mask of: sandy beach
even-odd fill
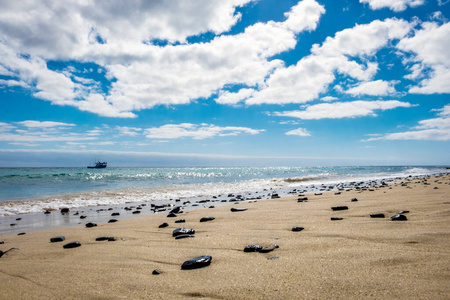
[[[24,235],[10,234],[0,236],[0,250],[4,251],[14,247],[20,249],[7,252],[0,259],[0,299],[326,299],[450,299],[450,175],[437,177],[409,178],[387,186],[364,190],[328,191],[320,195],[306,194],[308,201],[298,202],[298,194],[277,199],[238,202],[186,211],[174,218],[168,218],[166,213],[121,220],[115,223],[100,223],[95,227],[76,226],[28,232]],[[180,270],[184,261],[202,255],[210,255],[213,259],[209,266],[192,270]],[[244,248],[251,244],[265,246],[276,244],[280,247],[268,253],[244,252]],[[195,229],[195,237],[180,239],[172,238],[172,231],[180,227]],[[407,221],[393,221],[389,218],[404,210]],[[82,246],[65,250],[62,245],[78,240]],[[116,241],[95,241],[100,236],[116,236]],[[65,241],[50,243],[50,237],[65,236]],[[216,218],[208,222],[198,222],[205,215]],[[333,206],[347,206],[348,210],[332,211]],[[370,218],[375,213],[384,213],[386,218]],[[248,208],[244,211],[230,212],[230,208]],[[294,226],[304,227],[301,232],[291,231]],[[169,227],[158,228],[165,221]],[[162,274],[152,275],[155,268]],[[183,218],[186,223],[174,223]],[[332,217],[344,219],[332,221]]]

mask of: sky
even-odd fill
[[[108,161],[108,166],[271,166],[388,165],[450,165],[450,0],[220,0],[169,0],[135,1],[44,0],[14,1],[0,0],[0,167],[85,166],[96,160]]]

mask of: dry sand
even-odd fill
[[[0,258],[0,299],[274,299],[450,299],[450,175],[428,178],[428,186],[420,179],[403,180],[407,185],[399,184],[360,193],[354,190],[344,191],[339,195],[329,191],[320,196],[308,194],[309,202],[299,203],[296,196],[253,202],[243,202],[187,211],[176,218],[167,218],[165,214],[138,217],[91,228],[79,226],[31,232],[20,236],[13,234],[0,236],[6,244],[0,245],[0,250],[18,247]],[[212,255],[211,266],[194,270],[180,270],[181,265],[185,260],[202,255]],[[244,246],[251,244],[269,245],[275,243],[280,247],[269,253],[243,253]],[[175,240],[171,232],[180,226],[195,229],[195,238]],[[409,210],[406,221],[392,222],[389,217],[402,210]],[[63,249],[63,243],[79,240],[83,246],[73,249]],[[114,236],[119,238],[114,242],[96,242],[95,238],[100,236]],[[49,238],[64,234],[66,242],[50,243]],[[373,213],[385,213],[386,219],[373,219],[368,216]],[[331,206],[346,205],[350,209],[342,211],[332,211]],[[213,215],[215,221],[200,223],[199,218]],[[231,207],[244,207],[249,209],[243,212],[230,212]],[[293,226],[305,227],[302,232],[291,232]],[[186,218],[185,224],[174,224],[175,219]],[[171,225],[161,229],[157,226],[166,221]],[[151,275],[154,268],[161,271],[161,275]],[[343,217],[341,221],[331,221],[329,217]],[[349,202],[354,197],[360,201]]]

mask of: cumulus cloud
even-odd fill
[[[195,1],[160,1],[137,1],[132,5],[123,5],[117,2],[103,1],[94,3],[74,1],[48,1],[43,4],[37,1],[30,1],[20,4],[13,2],[4,3],[0,16],[0,72],[11,74],[10,83],[23,82],[33,88],[35,97],[46,100],[58,105],[68,105],[107,117],[136,117],[133,111],[164,105],[186,104],[199,98],[208,98],[224,87],[236,84],[251,86],[263,84],[264,78],[283,63],[279,60],[269,59],[274,55],[294,48],[297,42],[295,35],[302,31],[315,29],[324,9],[314,0],[301,1],[285,14],[286,20],[282,22],[257,23],[246,28],[244,32],[236,35],[224,35],[241,17],[236,8],[247,4],[253,0]],[[94,87],[89,79],[65,72],[47,69],[46,61],[59,59],[95,63],[105,68],[107,79],[113,80],[110,89],[106,94]],[[187,43],[187,38],[208,32],[218,35],[209,42],[197,43]],[[168,45],[160,46],[155,40],[169,41]],[[223,96],[218,101],[233,101]]]
[[[287,135],[292,135],[304,137],[311,136],[311,135],[308,130],[307,130],[303,128],[297,128],[299,129],[292,130],[285,133]]]
[[[363,141],[390,140],[423,140],[446,141],[450,141],[450,104],[449,104],[438,110],[437,118],[423,120],[419,121],[417,126],[413,127],[412,130],[401,132],[394,133],[390,133],[379,136],[365,140]]]
[[[241,134],[247,134],[256,135],[266,130],[260,130],[243,127],[236,127],[230,126],[222,127],[209,124],[203,124],[199,125],[188,123],[183,123],[181,124],[168,124],[160,127],[156,127],[145,129],[144,133],[148,139],[177,139],[181,138],[204,139],[219,136],[219,137],[226,136],[235,136]]]
[[[331,119],[351,118],[369,116],[376,116],[375,110],[388,110],[400,107],[406,108],[411,107],[411,103],[396,101],[398,100],[391,100],[389,101],[357,101],[345,102],[323,103],[309,106],[304,110],[277,112],[273,113],[274,116],[292,117],[306,120]]]
[[[383,21],[376,20],[368,24],[360,25],[336,33],[334,37],[328,37],[321,46],[316,44],[311,49],[312,54],[303,58],[295,65],[284,68],[277,68],[266,81],[264,86],[252,95],[250,99],[245,102],[249,104],[257,104],[268,103],[272,104],[303,103],[319,98],[320,94],[326,92],[328,88],[336,79],[336,73],[361,81],[371,81],[378,71],[378,64],[373,59],[378,50],[388,45],[391,41],[402,39],[412,30],[414,24],[398,19],[387,19]],[[380,84],[377,82],[366,85],[365,89],[374,91],[375,84],[380,90]],[[392,86],[386,89],[392,92]]]
[[[408,6],[413,8],[416,7],[423,5],[425,2],[425,0],[362,0],[358,1],[361,3],[365,3],[369,4],[370,8],[374,10],[376,10],[384,8],[388,8],[396,12],[398,12],[406,10]]]
[[[421,29],[416,31],[415,36],[404,38],[398,43],[397,48],[408,53],[412,53],[413,57],[406,61],[406,65],[412,63],[409,69],[411,73],[405,77],[412,80],[420,79],[419,85],[413,86],[409,89],[409,93],[423,94],[446,93],[450,93],[450,58],[450,54],[448,50],[450,47],[450,23],[446,23],[441,25],[435,22],[426,22],[422,24]]]
[[[382,80],[375,80],[377,81],[363,82],[356,86],[345,91],[345,93],[350,94],[354,96],[362,95],[381,96],[393,95],[396,91],[394,85],[398,82],[394,81],[390,81],[390,82]]]

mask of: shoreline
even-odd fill
[[[113,218],[118,220],[132,218],[138,215],[151,215],[165,212],[176,206],[182,206],[182,208],[187,210],[203,208],[208,208],[209,206],[222,205],[229,202],[240,202],[271,199],[273,193],[283,197],[296,193],[312,194],[314,193],[338,190],[341,191],[357,188],[369,188],[384,183],[390,183],[409,178],[421,178],[444,175],[449,173],[439,173],[439,174],[390,178],[384,178],[372,179],[364,181],[357,181],[331,182],[318,184],[312,183],[295,187],[285,187],[277,189],[275,186],[264,190],[227,193],[220,195],[209,195],[198,197],[188,197],[176,199],[170,199],[149,201],[145,200],[120,204],[74,207],[66,206],[62,206],[58,209],[52,209],[44,210],[40,213],[30,213],[9,215],[0,217],[0,235],[28,231],[44,230],[58,227],[75,226],[90,222],[105,223],[112,219],[111,212],[120,213],[120,216]],[[61,208],[70,208],[70,213],[63,215],[59,214]],[[151,210],[154,205],[159,206],[166,206],[157,212]],[[78,193],[79,197],[86,197],[86,193]],[[285,178],[284,181],[288,182],[292,182],[292,178]],[[18,205],[14,202],[5,202],[4,204],[13,204]],[[50,197],[45,197],[47,202]],[[27,203],[35,201],[23,201]],[[46,210],[49,214],[43,214]]]
[[[15,246],[21,250],[11,250],[0,258],[0,285],[4,292],[0,298],[9,299],[17,298],[38,299],[51,298],[80,299],[124,299],[250,299],[377,299],[389,297],[416,299],[446,299],[450,291],[448,284],[450,276],[450,206],[449,193],[450,174],[440,176],[405,179],[385,187],[379,187],[359,193],[355,190],[341,192],[327,191],[321,195],[307,194],[308,202],[298,202],[298,194],[273,199],[228,203],[209,209],[188,210],[174,218],[168,218],[166,213],[120,220],[120,222],[100,224],[96,227],[72,226],[30,232],[24,235],[9,234],[0,236],[2,252]],[[197,270],[180,270],[185,260],[201,255],[212,255],[211,265]],[[244,253],[243,248],[251,244],[269,245],[276,244],[280,247],[268,253]],[[195,237],[177,240],[172,237],[172,231],[180,226],[195,229]],[[406,210],[407,221],[392,222],[389,217]],[[63,249],[62,244],[78,240],[83,246],[73,249]],[[60,243],[50,243],[49,238],[63,234],[67,241]],[[113,236],[117,238],[115,242],[95,241],[99,236]],[[215,220],[208,222],[198,222],[204,216],[214,216]],[[376,213],[384,213],[387,218],[377,219],[369,216]],[[333,211],[332,206],[347,206],[349,210]],[[292,232],[294,225],[305,228],[300,232]],[[230,208],[248,208],[244,211],[230,212]],[[174,222],[182,217],[187,221],[183,225]],[[154,269],[160,270],[161,275],[151,275]],[[165,228],[158,228],[164,221],[170,225]],[[342,217],[340,221],[331,221],[330,217]]]

